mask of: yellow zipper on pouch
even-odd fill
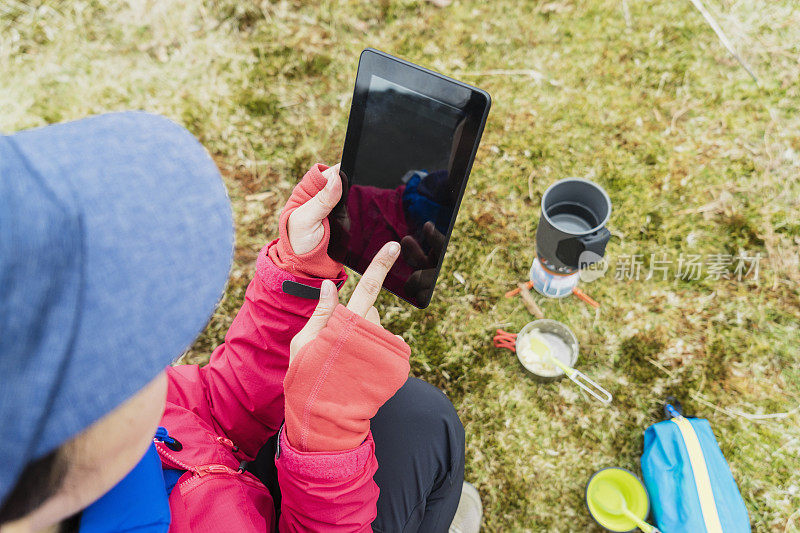
[[[689,421],[683,417],[677,417],[671,419],[678,427],[682,435],[688,454],[700,502],[703,519],[708,533],[723,533],[722,528],[712,490],[710,478],[705,460],[699,440]]]

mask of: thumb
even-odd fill
[[[339,166],[338,164],[325,170],[322,174],[327,180],[325,186],[311,198],[296,209],[292,216],[296,216],[298,221],[303,221],[304,224],[310,227],[326,218],[339,201],[342,194],[342,185],[339,173]]]
[[[338,296],[335,284],[329,280],[324,280],[321,285],[319,302],[308,322],[301,331],[307,331],[312,334],[310,338],[314,337],[324,328],[338,303]]]
[[[332,315],[338,303],[338,296],[335,284],[329,280],[324,280],[321,286],[320,293],[320,299],[312,315],[306,324],[295,336],[292,340],[290,346],[290,363],[301,349],[315,338],[325,326]]]

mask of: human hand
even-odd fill
[[[384,280],[400,253],[400,245],[396,242],[389,242],[381,248],[365,271],[358,283],[346,307],[349,310],[375,324],[380,326],[380,316],[374,305]],[[290,344],[290,364],[300,350],[317,336],[327,324],[338,303],[338,295],[335,284],[331,280],[326,280],[322,283],[319,302],[307,324],[295,335]]]
[[[437,275],[437,267],[445,246],[445,236],[437,230],[434,224],[429,221],[423,225],[422,236],[430,251],[425,252],[419,242],[412,236],[405,236],[401,242],[403,259],[410,266],[415,269],[404,286],[404,291],[411,296],[423,300],[428,300],[434,288]]]
[[[339,175],[339,163],[323,171],[322,175],[326,180],[324,187],[301,205],[292,211],[287,223],[287,230],[290,246],[296,255],[302,255],[315,249],[323,239],[325,232],[324,222],[333,208],[337,205],[342,194],[342,184]]]
[[[279,240],[268,248],[268,256],[277,267],[291,274],[301,277],[331,279],[340,275],[342,268],[341,262],[327,255],[330,241],[330,224],[327,216],[336,205],[342,194],[342,183],[340,179],[337,165],[329,169],[326,165],[314,164],[294,188],[281,213],[279,221]]]
[[[299,451],[330,452],[353,449],[365,442],[369,433],[371,419],[388,399],[392,397],[408,378],[410,348],[401,338],[393,335],[379,325],[378,313],[373,305],[386,276],[400,252],[399,243],[389,242],[381,249],[366,270],[346,307],[339,305],[335,287],[329,280],[324,281],[318,306],[306,326],[291,340],[289,365],[284,380],[285,414],[285,433],[287,441]]]

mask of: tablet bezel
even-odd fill
[[[466,119],[450,173],[459,176],[460,187],[446,235],[444,248],[437,265],[434,284],[438,279],[472,166],[480,141],[491,104],[491,99],[488,93],[477,88],[372,48],[367,48],[361,52],[340,168],[348,179],[352,179],[363,122],[369,86],[372,74],[461,110],[465,115]],[[426,308],[430,303],[432,292],[426,301],[412,301],[383,285],[385,289],[420,309]],[[344,264],[360,274],[364,274],[346,260]],[[351,185],[358,183],[352,180]]]

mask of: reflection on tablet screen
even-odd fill
[[[387,277],[385,286],[400,296],[414,302],[425,304],[429,301],[436,278],[440,258],[446,245],[446,238],[460,192],[460,180],[450,178],[453,161],[466,117],[461,110],[372,74],[364,110],[364,117],[351,176],[342,176],[347,180],[346,213],[339,213],[338,223],[331,219],[340,234],[343,228],[347,236],[338,246],[347,250],[347,264],[362,273],[377,251],[389,240],[401,242],[402,253]]]

